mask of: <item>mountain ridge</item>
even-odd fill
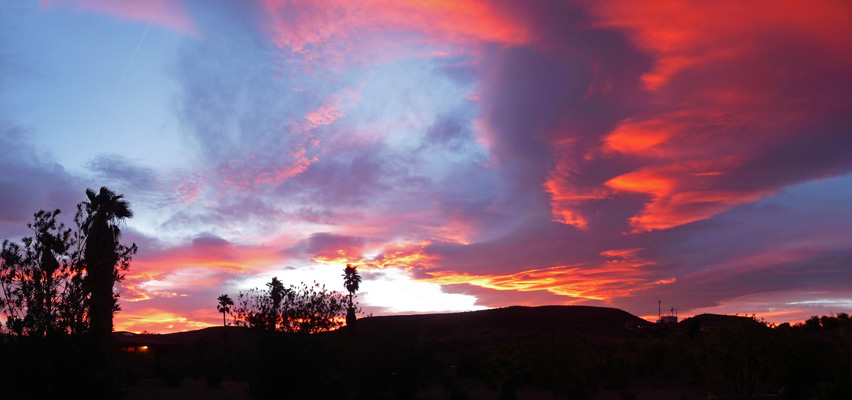
[[[560,333],[596,336],[619,337],[629,334],[630,328],[651,325],[648,321],[620,309],[607,307],[564,305],[549,305],[547,306],[517,306],[462,312],[373,316],[359,318],[354,328],[360,334],[382,334],[413,335],[422,337],[451,339],[455,337],[489,337],[494,340],[532,334]],[[226,330],[233,341],[244,341],[249,335],[248,329],[231,326],[227,327],[217,326],[188,331],[158,334],[156,336],[174,343],[188,343],[196,341],[217,342],[222,341],[222,331]],[[337,330],[319,334],[333,336],[344,334],[349,329],[345,326]]]

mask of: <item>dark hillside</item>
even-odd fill
[[[678,327],[696,330],[731,329],[736,329],[752,327],[762,325],[751,317],[741,316],[710,314],[701,314],[693,317],[684,319],[678,323]]]
[[[534,334],[549,334],[566,333],[595,336],[621,337],[630,332],[624,327],[628,324],[638,326],[648,324],[645,320],[619,309],[587,306],[546,306],[536,307],[515,306],[506,308],[456,313],[384,316],[360,318],[357,322],[358,333],[367,335],[374,333],[402,335],[412,337],[436,339],[440,341],[468,340],[480,337],[490,340],[509,338]],[[158,335],[162,339],[178,344],[194,344],[221,345],[227,330],[228,341],[234,346],[249,341],[250,331],[240,327],[211,327],[198,330]],[[346,328],[319,336],[343,334]]]
[[[377,399],[411,398],[434,399],[459,398],[501,398],[534,399],[552,398],[603,399],[628,398],[679,399],[707,399],[708,393],[721,398],[768,398],[762,397],[848,399],[852,393],[850,366],[849,317],[815,319],[819,324],[771,328],[749,317],[703,314],[682,320],[676,325],[652,324],[620,309],[582,306],[513,307],[471,312],[371,317],[359,319],[354,326],[312,335],[260,332],[238,327],[219,327],[147,337],[176,344],[160,348],[155,343],[147,353],[156,355],[151,369],[132,365],[142,378],[158,378],[167,383],[173,378],[192,377],[216,383],[224,378],[243,383],[255,399],[280,399],[282,386],[296,398]],[[815,389],[825,387],[826,396],[814,397]]]
[[[226,335],[229,343],[234,344],[241,344],[246,343],[249,339],[249,333],[248,329],[241,327],[232,327],[234,326],[224,327],[223,326],[204,328],[199,330],[173,333],[158,335],[157,336],[173,343],[184,345],[193,344],[199,344],[221,346]]]
[[[533,307],[515,306],[506,308],[457,313],[370,317],[359,320],[357,326],[358,332],[394,332],[431,338],[440,337],[446,340],[459,339],[471,339],[481,336],[491,339],[537,334],[570,333],[585,335],[617,337],[624,336],[628,331],[625,326],[629,324],[636,326],[649,323],[620,309],[588,306],[549,306]]]

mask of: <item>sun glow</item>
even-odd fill
[[[488,308],[476,304],[477,298],[470,295],[446,293],[439,284],[414,279],[403,270],[395,267],[373,272],[374,278],[364,285],[364,292],[360,297],[364,303],[378,306],[386,313],[408,313],[466,311],[479,310]]]

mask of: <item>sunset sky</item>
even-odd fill
[[[852,1],[716,1],[306,0],[215,1],[211,0],[46,0],[1,2],[0,7],[0,239],[21,240],[35,210],[60,208],[68,225],[86,189],[106,186],[128,198],[136,215],[123,226],[124,240],[140,247],[122,286],[116,330],[170,332],[222,324],[215,298],[262,285],[275,275],[287,285],[316,280],[342,292],[342,270],[347,263],[359,266],[363,279],[358,299],[366,314],[445,312],[520,305],[570,304],[617,307],[639,316],[656,318],[658,301],[685,316],[704,312],[754,314],[771,322],[800,321],[812,315],[852,312]]]

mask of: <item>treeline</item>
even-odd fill
[[[255,288],[238,294],[238,305],[234,307],[234,302],[227,293],[218,297],[217,311],[223,313],[223,325],[228,326],[226,315],[233,313],[234,324],[260,332],[309,333],[327,332],[343,326],[344,318],[347,325],[354,324],[359,309],[354,299],[356,292],[360,289],[361,277],[356,268],[348,263],[342,276],[344,288],[349,292],[348,297],[342,293],[330,290],[318,283],[293,285],[286,287],[277,277],[273,277],[264,289]]]
[[[227,365],[238,365],[242,369],[236,374],[246,376],[252,397],[260,399],[287,398],[344,398],[349,389],[345,386],[349,373],[343,370],[355,365],[348,360],[351,351],[340,349],[331,351],[324,337],[311,334],[325,333],[338,329],[345,323],[351,334],[355,328],[356,314],[360,311],[354,298],[360,286],[361,278],[355,266],[347,265],[343,272],[343,286],[349,292],[348,296],[340,292],[330,290],[317,283],[286,286],[274,276],[264,289],[253,289],[239,294],[237,304],[233,309],[234,324],[248,329],[250,337],[247,347],[238,350],[225,348],[222,357],[212,362],[220,364],[220,372]],[[217,308],[225,316],[233,303],[226,294],[219,297]],[[206,367],[203,371],[208,382],[219,382],[217,370]]]
[[[87,188],[85,200],[77,205],[73,229],[57,221],[60,210],[35,212],[33,221],[26,226],[33,232],[19,243],[4,241],[0,250],[0,309],[4,320],[0,333],[0,398],[18,399],[65,398],[121,398],[123,391],[121,372],[115,367],[110,341],[114,313],[120,309],[113,288],[114,284],[121,281],[137,248],[135,244],[127,246],[120,242],[120,222],[133,216],[128,201],[103,186],[98,192]]]
[[[274,276],[265,290],[255,289],[239,294],[238,305],[233,312],[237,324],[251,329],[272,332],[297,333],[313,333],[329,331],[337,328],[342,325],[347,306],[346,296],[339,292],[329,290],[323,285],[317,283],[286,287]]]

